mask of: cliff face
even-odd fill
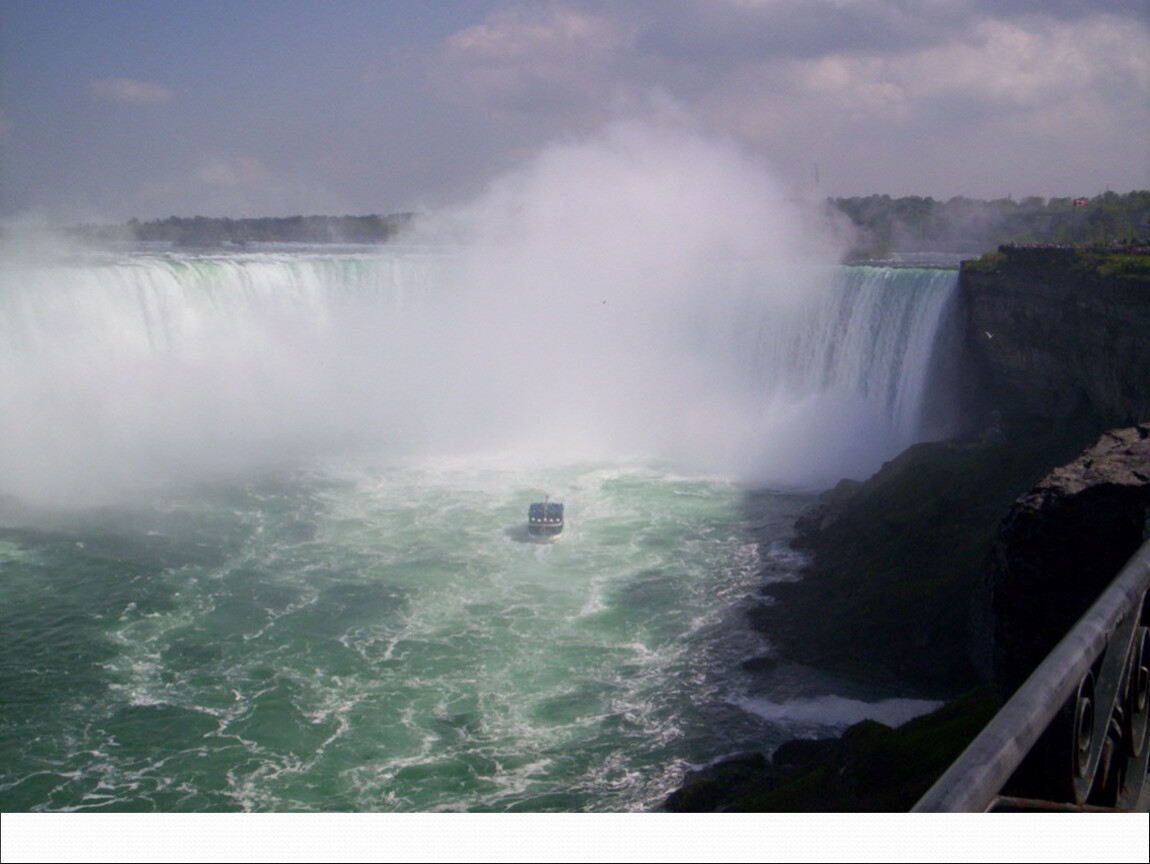
[[[774,600],[748,611],[750,622],[764,633],[784,657],[860,679],[895,684],[936,698],[953,696],[991,676],[992,626],[981,590],[983,567],[1003,517],[1013,503],[1056,465],[1071,458],[1082,448],[1062,440],[1013,433],[1002,440],[923,442],[908,449],[863,483],[841,483],[797,521],[794,544],[808,550],[812,560],[803,580],[773,584],[763,592]]]
[[[1077,459],[1051,472],[1027,493],[1016,500],[1001,523],[986,567],[993,611],[995,676],[1005,696],[1014,691],[1074,624],[1142,544],[1150,527],[1150,424],[1107,432]]]
[[[998,411],[1008,425],[1079,427],[1097,434],[1101,429],[1150,419],[1150,280],[1146,273],[1150,256],[1099,256],[1068,249],[1036,249],[1000,247],[1000,251],[963,265],[959,287],[966,314],[966,344],[981,409]],[[1134,265],[1124,271],[1122,264]]]

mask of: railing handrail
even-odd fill
[[[1150,583],[1150,543],[1148,539],[1135,553],[1108,587],[985,728],[918,802],[911,812],[982,812],[989,808],[1003,786],[1062,708],[1074,694],[1080,682],[1115,637],[1115,631],[1131,616],[1140,614],[1142,600]]]

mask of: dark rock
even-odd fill
[[[994,620],[994,663],[996,680],[1004,693],[1013,692],[1074,624],[1144,541],[1150,509],[1150,424],[1106,432],[1098,442],[1077,459],[1051,472],[1011,507],[1000,528],[986,569]]]
[[[778,747],[772,756],[772,764],[781,768],[789,768],[806,769],[818,761],[825,758],[838,746],[835,739],[794,739],[783,743]]]
[[[763,753],[743,753],[723,759],[706,767],[688,772],[678,790],[670,795],[665,803],[665,808],[673,812],[711,812],[723,810],[753,794],[765,791],[785,779],[789,779],[789,775],[773,768]]]
[[[808,548],[816,544],[818,536],[831,529],[838,520],[844,508],[849,502],[864,486],[861,482],[850,479],[843,479],[831,489],[822,493],[816,503],[795,520],[795,535],[791,544],[797,548]]]
[[[740,664],[741,668],[747,671],[760,673],[764,673],[772,671],[777,668],[778,664],[777,658],[770,656],[761,656],[747,659]]]
[[[1067,454],[1066,444],[1023,437],[1006,445],[986,447],[973,441],[922,443],[909,448],[864,482],[841,484],[829,493],[800,522],[798,544],[810,551],[811,563],[802,580],[770,585],[775,604],[747,610],[748,621],[772,641],[778,656],[875,684],[890,684],[936,698],[951,697],[986,679],[978,673],[969,650],[970,609],[998,523],[1013,501]]]

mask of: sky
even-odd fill
[[[616,122],[647,118],[676,123],[740,149],[796,194],[837,197],[876,194],[986,198],[1063,197],[1150,188],[1150,2],[1143,0],[635,0],[626,3],[589,0],[219,0],[190,3],[185,0],[4,0],[0,5],[0,219],[72,223],[198,215],[235,217],[428,211],[469,199],[550,146],[591,138]]]

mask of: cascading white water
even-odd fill
[[[743,324],[750,332],[742,334],[740,363],[754,377],[756,397],[748,398],[759,418],[746,425],[740,476],[767,484],[828,485],[845,476],[858,477],[877,468],[880,462],[925,436],[945,434],[951,430],[925,416],[929,399],[946,401],[952,394],[935,392],[952,382],[932,379],[937,341],[949,325],[957,273],[949,270],[878,267],[842,267],[831,276],[829,288],[792,317],[763,310]]]
[[[136,256],[99,264],[5,268],[0,303],[0,483],[6,493],[34,499],[81,500],[190,472],[227,470],[305,448],[355,440],[450,452],[496,449],[562,454],[641,452],[762,484],[815,484],[867,470],[916,439],[933,343],[956,277],[952,271],[851,267],[819,272],[825,283],[798,297],[772,289],[770,282],[791,278],[812,286],[810,270],[783,275],[762,262],[715,263],[688,289],[613,292],[609,297],[508,283],[476,286],[474,260],[458,250],[401,247],[353,255],[277,254]]]

